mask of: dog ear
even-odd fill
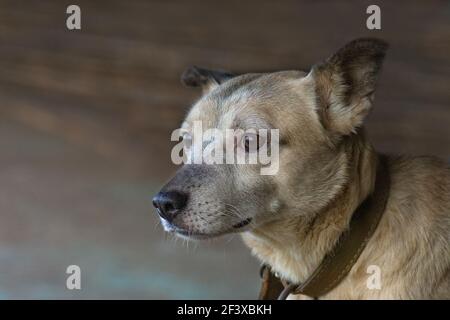
[[[234,75],[230,73],[222,71],[204,69],[195,66],[191,66],[186,70],[183,73],[181,77],[181,81],[185,86],[190,87],[201,87],[204,93],[209,91],[213,88],[230,79],[234,77]]]
[[[372,106],[375,88],[378,75],[388,46],[386,42],[376,39],[366,38],[352,41],[346,45],[325,61],[313,67],[311,73],[315,83],[315,91],[317,99],[319,115],[324,127],[340,135],[347,135],[355,131],[362,123]]]

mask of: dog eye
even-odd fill
[[[192,145],[192,136],[188,133],[184,133],[182,137],[185,148],[189,149]]]
[[[241,142],[243,149],[244,147],[245,152],[251,152],[258,151],[264,144],[263,138],[257,134],[251,133],[246,133],[242,138],[242,142]]]

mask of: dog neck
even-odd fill
[[[339,194],[329,201],[328,205],[314,214],[309,215],[293,214],[278,220],[272,221],[243,234],[244,241],[251,249],[253,254],[257,256],[262,262],[268,265],[284,279],[294,283],[300,283],[306,280],[318,266],[326,254],[330,252],[343,232],[347,229],[353,213],[361,202],[373,191],[376,173],[377,155],[366,139],[364,133],[360,133],[348,138],[342,147],[346,149],[348,177],[347,183]]]

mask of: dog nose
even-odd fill
[[[186,205],[187,201],[187,195],[183,193],[176,191],[172,191],[168,192],[159,192],[153,199],[153,205],[157,210],[159,215],[164,219],[170,222],[175,218]]]

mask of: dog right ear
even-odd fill
[[[222,71],[205,69],[194,66],[192,66],[183,72],[181,77],[181,81],[185,86],[190,87],[201,87],[203,92],[204,93],[208,92],[222,83],[234,77],[234,75],[230,73]]]

